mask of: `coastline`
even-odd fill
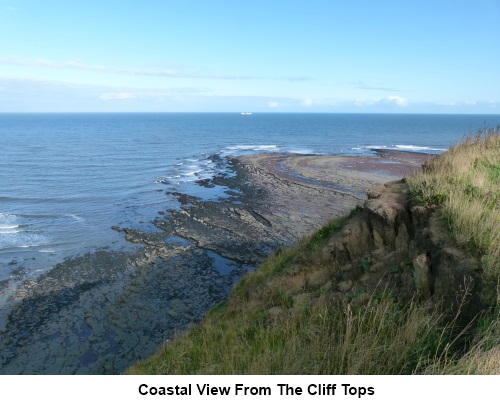
[[[234,175],[220,175],[198,184],[202,187],[225,186],[228,198],[208,202],[192,195],[174,193],[182,208],[169,212],[154,223],[161,232],[149,234],[139,230],[118,228],[128,241],[141,244],[142,248],[134,254],[106,251],[67,260],[40,278],[24,285],[17,297],[19,303],[10,315],[0,345],[2,355],[0,373],[65,374],[109,374],[120,373],[131,364],[153,353],[163,342],[201,320],[208,309],[227,296],[232,285],[276,248],[293,244],[332,218],[345,214],[365,200],[364,190],[372,185],[398,179],[415,171],[430,155],[386,151],[380,157],[282,154],[260,154],[228,158]]]
[[[150,357],[127,370],[127,374],[144,375],[164,374],[277,375],[299,374],[320,375],[382,374],[387,375],[450,374],[499,374],[500,358],[495,350],[499,342],[498,284],[500,264],[498,215],[495,206],[500,192],[496,167],[500,149],[498,130],[491,130],[452,148],[429,162],[415,175],[368,188],[366,202],[345,216],[331,220],[293,246],[281,248],[232,288],[230,298],[213,308],[199,325],[174,339]],[[286,165],[279,156],[270,167],[289,174],[291,163]],[[293,185],[306,181],[299,176],[285,180]]]
[[[390,151],[384,158],[376,156],[315,155],[297,154],[275,154],[265,153],[234,157],[229,156],[230,167],[236,176],[220,175],[198,183],[205,187],[223,186],[230,190],[230,197],[213,201],[206,201],[190,195],[175,194],[182,209],[170,212],[169,218],[155,222],[156,226],[202,248],[216,252],[225,258],[239,262],[256,265],[274,249],[294,244],[333,218],[344,215],[365,201],[367,188],[410,175],[419,169],[423,163],[433,156],[427,154]],[[140,242],[141,237],[132,233],[128,235],[131,241]]]
[[[416,172],[432,155],[394,151],[385,151],[384,156],[309,155],[291,154],[278,155],[268,154],[257,154],[234,158],[235,165],[240,165],[254,186],[265,190],[266,198],[262,204],[252,202],[265,212],[266,217],[279,231],[293,235],[293,243],[312,232],[329,220],[346,214],[357,205],[362,204],[366,198],[366,190],[371,186],[403,178]]]

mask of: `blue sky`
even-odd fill
[[[500,113],[500,0],[422,0],[409,2],[397,1],[272,0],[232,1],[152,0],[132,1],[0,0],[0,112],[91,111],[208,111],[319,112]]]

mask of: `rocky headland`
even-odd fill
[[[498,202],[499,136],[493,133],[471,139],[428,161],[422,156],[381,151],[383,158],[256,155],[234,161],[257,188],[265,191],[252,210],[254,220],[247,221],[248,234],[252,234],[255,216],[267,224],[267,235],[272,239],[274,226],[280,227],[280,235],[297,235],[297,223],[305,229],[327,210],[328,221],[291,246],[278,249],[252,273],[247,275],[233,287],[229,299],[212,309],[201,323],[161,348],[151,357],[126,371],[130,374],[485,374],[497,374],[500,369],[500,324],[498,316]],[[236,240],[239,233],[232,227],[231,233]],[[350,203],[357,207],[342,213]],[[383,176],[399,179],[384,182]],[[383,184],[370,185],[376,178]],[[367,190],[367,199],[363,199],[362,189]]]
[[[135,253],[103,251],[68,259],[40,277],[24,283],[13,299],[14,303],[5,327],[0,333],[0,374],[101,374],[120,373],[132,364],[150,355],[168,339],[200,321],[211,307],[226,298],[233,284],[279,247],[292,245],[331,219],[343,215],[366,201],[366,189],[374,185],[397,180],[416,172],[430,155],[384,151],[382,156],[368,157],[261,154],[229,159],[231,173],[198,182],[200,187],[225,186],[227,197],[208,201],[193,195],[174,193],[182,208],[165,212],[154,222],[159,232],[147,233],[133,229],[114,228],[139,247]],[[411,213],[404,203],[390,209],[377,207],[378,203],[368,202],[371,222],[349,225],[342,240],[333,241],[324,250],[323,255],[337,255],[339,260],[352,261],[334,281],[339,291],[351,292],[378,283],[382,275],[374,265],[367,274],[358,273],[356,266],[380,258],[398,270],[397,282],[411,294],[406,268],[415,261],[419,263],[422,282],[419,291],[424,294],[451,287],[448,281],[433,275],[430,281],[426,268],[437,260],[432,249],[410,244],[426,227],[415,228],[423,216]],[[383,201],[399,185],[371,192],[372,201]],[[445,254],[453,257],[453,251],[444,250]],[[403,250],[412,254],[403,258]]]

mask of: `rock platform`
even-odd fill
[[[200,198],[195,195],[173,194],[179,202],[180,209],[163,213],[155,222],[158,232],[146,233],[139,230],[114,228],[139,247],[134,253],[116,252],[105,249],[66,260],[38,278],[25,281],[12,300],[13,306],[4,328],[0,330],[0,374],[116,374],[153,353],[166,341],[202,319],[209,309],[227,297],[232,285],[278,247],[294,244],[333,217],[345,214],[366,200],[365,191],[368,187],[412,174],[430,156],[384,151],[384,157],[296,155],[277,155],[261,154],[228,159],[233,173],[198,182],[200,187],[225,186],[226,197],[213,201]]]

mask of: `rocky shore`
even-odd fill
[[[225,257],[239,262],[255,264],[277,247],[294,243],[331,219],[345,214],[365,200],[367,187],[410,175],[421,167],[430,155],[391,151],[386,151],[383,158],[375,156],[369,157],[258,154],[229,159],[235,176],[221,176],[200,183],[203,187],[224,186],[233,191],[233,195],[226,199],[215,201],[203,201],[195,197],[179,194],[178,198],[183,208],[173,212],[163,221],[157,221],[156,226],[194,243],[200,247],[214,251]]]
[[[159,232],[147,233],[133,229],[114,228],[140,247],[135,253],[112,252],[107,250],[68,259],[37,279],[25,283],[13,299],[17,301],[4,329],[0,331],[0,374],[118,374],[133,363],[150,355],[166,340],[202,319],[207,310],[227,297],[232,285],[278,247],[295,243],[330,219],[345,214],[365,200],[367,187],[412,175],[430,155],[379,150],[379,156],[368,157],[260,154],[228,159],[231,173],[198,182],[199,187],[223,186],[227,197],[209,201],[193,195],[174,193],[180,204],[180,209],[161,213],[162,217],[154,221]]]

